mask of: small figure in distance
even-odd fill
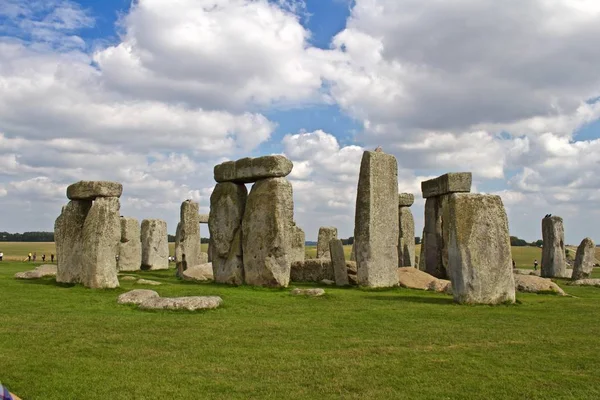
[[[32,258],[32,254],[30,251],[28,254],[28,260],[30,263]]]
[[[534,261],[534,271],[537,271],[538,263],[537,259],[535,260]]]
[[[3,253],[0,249],[0,261],[3,261]]]
[[[42,261],[45,262],[46,256],[45,254],[42,254]]]
[[[513,269],[515,269],[516,268],[516,264],[513,258],[512,263]]]
[[[33,261],[36,262],[37,254],[35,251],[33,254]]]
[[[51,260],[52,264],[54,261],[54,255],[55,254],[51,253]]]

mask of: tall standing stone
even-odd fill
[[[291,249],[290,258],[292,263],[305,260],[305,235],[304,231],[293,222],[292,228]]]
[[[414,203],[414,195],[410,193],[401,193],[399,196],[399,238],[398,251],[399,267],[415,267],[415,227],[413,215],[409,207]]]
[[[142,258],[142,269],[148,269],[155,270],[168,269],[168,259],[169,253],[168,244],[167,225],[165,221],[157,219],[143,219],[141,226]]]
[[[176,229],[175,248],[175,255],[177,262],[181,261],[184,254],[188,266],[195,266],[207,262],[206,258],[201,258],[200,228],[199,207],[198,203],[188,199],[182,202],[180,209],[180,221]]]
[[[210,202],[210,213],[208,222],[211,240],[210,247],[213,272],[215,282],[220,283],[239,285],[244,282],[244,271],[242,247],[242,221],[246,207],[247,191],[245,185],[228,182],[223,182],[216,185],[211,195]]]
[[[141,245],[141,235],[139,222],[136,218],[126,217],[121,217],[120,219],[121,237],[119,245],[119,257],[117,265],[119,271],[135,271],[141,269],[141,258],[142,254]]]
[[[291,226],[293,219],[293,204],[292,185],[284,178],[268,178],[256,182],[253,186],[248,197],[242,224],[242,238],[245,278],[245,282],[250,285],[278,287],[287,287],[290,277]]]
[[[360,285],[371,287],[390,287],[398,284],[397,270],[398,262],[398,239],[399,233],[398,200],[397,163],[395,156],[379,152],[365,151],[361,163],[357,193],[355,221],[355,233],[354,237],[357,267],[357,278]]]
[[[86,218],[92,206],[92,200],[72,200],[67,205],[62,208],[62,212],[56,220],[54,229],[55,237],[57,261],[57,272],[56,281],[62,283],[80,283],[83,270],[83,229]]]
[[[117,256],[119,252],[119,244],[121,237],[121,226],[119,213],[120,203],[118,197],[98,197],[94,201],[86,218],[83,229],[83,264],[85,268],[82,278],[82,282],[86,287],[95,288],[114,288],[119,286],[117,275]]]
[[[349,285],[348,275],[345,258],[343,245],[341,240],[337,239],[331,239],[329,243],[331,259],[332,264],[335,278],[335,282],[337,286],[345,286]]]
[[[464,193],[459,193],[449,196],[448,215],[445,221],[448,225],[448,268],[451,281],[454,300],[459,303],[474,304],[495,304],[515,301],[515,288],[512,267],[511,251],[507,217],[501,198],[495,195],[487,195]]]
[[[593,270],[595,259],[595,245],[592,239],[588,238],[584,238],[580,244],[577,249],[572,276],[573,280],[585,279],[589,278]]]
[[[338,232],[336,227],[320,227],[319,229],[317,245],[317,258],[320,259],[322,258],[327,259],[331,258],[330,252],[329,243],[332,239],[337,239]]]
[[[564,235],[563,218],[556,216],[542,218],[542,236],[543,244],[542,253],[541,276],[549,278],[556,277],[567,277],[564,241]]]

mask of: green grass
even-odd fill
[[[29,263],[2,262],[0,269],[0,381],[24,399],[246,399],[250,398],[323,399],[597,399],[600,395],[600,353],[597,339],[600,334],[600,288],[565,288],[576,298],[550,295],[519,294],[517,306],[458,306],[446,295],[403,289],[373,291],[329,288],[324,298],[299,298],[290,296],[288,291],[180,282],[173,278],[174,270],[134,274],[166,283],[155,288],[162,296],[219,295],[225,300],[222,308],[205,312],[145,312],[115,303],[117,295],[138,286],[125,281],[120,289],[103,291],[56,284],[54,280],[22,281],[13,279],[13,273],[31,268]]]

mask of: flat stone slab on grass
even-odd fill
[[[134,281],[138,279],[137,277],[133,276],[126,275],[126,276],[119,277],[120,280],[125,281]]]
[[[577,286],[591,286],[600,287],[600,279],[581,279],[573,281],[567,283],[568,285]]]
[[[290,293],[295,296],[302,296],[315,297],[322,296],[325,294],[325,290],[320,288],[305,289],[295,288]]]
[[[175,297],[171,298],[165,297],[153,297],[147,299],[138,306],[142,309],[165,310],[184,310],[193,311],[205,309],[213,309],[219,307],[222,303],[222,298],[218,296],[191,296],[187,297]]]
[[[158,298],[159,294],[155,291],[146,289],[135,289],[122,294],[118,297],[117,302],[120,304],[134,304],[138,305],[148,299],[153,298]]]
[[[212,280],[214,279],[214,274],[213,270],[212,263],[206,263],[190,267],[183,272],[183,279],[187,281],[200,281],[200,282]]]
[[[214,167],[214,181],[221,182],[251,183],[266,178],[285,177],[292,171],[293,165],[292,161],[285,157],[280,155],[273,155],[254,158],[243,158],[236,161],[230,161],[219,164]]]
[[[450,281],[439,279],[425,272],[413,267],[402,267],[397,269],[398,278],[400,287],[422,290],[429,290],[443,292]]]
[[[151,280],[143,279],[138,279],[135,284],[151,285],[155,286],[163,284],[160,282]]]
[[[566,296],[566,294],[557,284],[553,282],[549,279],[531,275],[526,275],[514,274],[515,289],[520,292],[536,293],[541,292],[554,292],[562,296]]]
[[[103,181],[80,181],[67,186],[67,197],[71,200],[93,200],[99,197],[115,197],[119,198],[122,194],[123,188],[122,184],[117,182]]]
[[[56,276],[57,272],[57,266],[52,264],[45,264],[35,268],[34,270],[19,272],[13,276],[17,279],[37,279],[45,277]]]

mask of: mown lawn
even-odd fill
[[[174,270],[134,274],[166,283],[155,288],[162,296],[219,295],[225,300],[223,308],[205,312],[145,312],[115,303],[119,294],[138,286],[125,281],[120,289],[103,291],[57,285],[54,280],[20,281],[13,279],[13,273],[30,268],[29,263],[5,262],[0,265],[0,381],[24,399],[246,399],[250,398],[291,399],[597,399],[600,395],[600,318],[600,289],[563,287],[576,297],[560,297],[552,295],[518,294],[519,304],[512,306],[461,306],[453,304],[450,296],[405,289],[376,291],[328,288],[324,298],[299,298],[290,296],[288,291],[178,282],[173,276]]]

